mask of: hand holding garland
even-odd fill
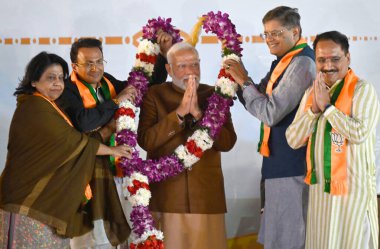
[[[160,53],[166,58],[168,50],[169,50],[173,43],[173,38],[170,34],[166,32],[161,29],[159,29],[157,33],[157,43],[159,44],[160,48]]]
[[[136,94],[137,94],[137,91],[135,87],[131,85],[129,85],[119,93],[116,97],[119,103],[125,101],[131,101],[129,102],[134,103]]]
[[[232,76],[236,83],[238,83],[241,87],[248,79],[248,74],[242,63],[234,59],[229,59],[225,61],[224,60],[223,66],[226,72]]]
[[[133,224],[133,236],[130,248],[162,248],[163,233],[154,228],[152,217],[147,207],[150,199],[149,182],[157,182],[176,175],[191,167],[199,160],[205,150],[210,149],[218,135],[222,130],[224,124],[229,116],[229,107],[233,103],[232,98],[235,94],[237,86],[232,77],[222,68],[219,74],[214,94],[208,100],[209,105],[205,111],[203,117],[198,124],[200,128],[195,131],[193,135],[188,138],[186,144],[178,147],[172,155],[155,160],[141,160],[138,151],[134,151],[130,160],[121,158],[119,165],[129,180],[127,195],[128,199],[132,204],[133,210],[130,216]],[[170,25],[171,19],[150,19],[143,29],[144,40],[140,42],[136,63],[128,81],[136,88],[137,92],[135,102],[136,106],[140,106],[143,96],[147,90],[148,79],[152,75],[154,58],[158,53],[157,45],[158,30],[162,29],[173,37],[173,42],[180,41],[179,32]],[[210,12],[201,18],[206,32],[210,31],[217,35],[225,46],[223,50],[223,60],[232,59],[240,61],[241,51],[240,35],[236,33],[235,28],[226,14]],[[116,140],[118,144],[125,143],[131,146],[136,146],[136,127],[133,122],[136,111],[136,107],[127,101],[120,104],[121,108],[132,110],[132,115],[123,115],[127,111],[117,112],[118,123],[117,128],[118,133]],[[181,102],[180,114],[190,113],[196,118],[200,117],[195,80],[191,78],[189,82],[190,86],[186,98]]]

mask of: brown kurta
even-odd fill
[[[80,133],[70,126],[51,105],[48,101],[40,97],[31,95],[23,95],[18,97],[18,105],[13,117],[10,128],[7,159],[6,165],[1,177],[0,190],[0,207],[4,210],[29,216],[56,229],[56,233],[69,237],[77,236],[89,231],[92,227],[92,220],[101,217],[107,220],[112,231],[108,233],[111,243],[117,244],[125,240],[130,230],[122,211],[110,170],[95,162],[95,156],[100,143],[95,139]],[[93,198],[86,207],[82,208],[83,195],[85,187],[90,182],[93,192]],[[100,203],[110,202],[107,212]]]
[[[152,198],[150,204],[151,211],[178,213],[188,213],[209,214],[226,213],[226,207],[223,175],[221,167],[221,151],[227,151],[231,149],[236,141],[236,135],[230,118],[223,128],[218,138],[211,149],[207,150],[202,157],[193,167],[191,171],[185,171],[179,175],[159,183],[151,184]],[[188,137],[192,135],[193,131],[191,121],[192,117],[188,114],[185,118],[186,125],[179,125],[175,110],[179,105],[185,92],[171,83],[164,83],[164,84],[151,87],[145,97],[142,105],[138,131],[138,141],[140,146],[148,152],[148,157],[153,159],[172,154],[179,145],[185,143]],[[200,84],[197,90],[199,107],[204,111],[207,106],[207,99],[214,91],[214,87],[204,84]]]

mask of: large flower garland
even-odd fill
[[[125,194],[132,205],[132,210],[130,217],[132,224],[132,238],[131,249],[150,248],[163,248],[163,233],[153,227],[153,219],[148,207],[151,196],[148,183],[161,181],[179,174],[199,161],[205,150],[211,148],[222,127],[229,115],[229,108],[233,103],[232,99],[237,89],[237,85],[229,74],[222,67],[219,73],[214,93],[208,99],[208,105],[199,124],[199,128],[188,138],[186,143],[176,148],[173,154],[156,160],[144,160],[139,157],[139,152],[135,149],[132,155],[132,159],[121,158],[117,159],[117,167],[120,167],[127,180],[127,186]],[[181,41],[178,30],[174,29],[170,23],[171,19],[164,19],[159,17],[158,19],[151,19],[143,29],[143,38],[138,47],[135,65],[128,79],[128,85],[133,85],[137,90],[135,105],[127,101],[120,103],[120,108],[115,115],[117,126],[116,144],[126,144],[134,148],[137,143],[136,125],[135,118],[138,108],[141,104],[143,95],[147,92],[148,85],[159,50],[156,33],[160,29],[170,34],[173,38],[173,43]],[[223,60],[232,59],[239,61],[242,52],[240,37],[236,32],[235,27],[229,19],[227,14],[209,12],[200,19],[206,32],[213,32],[224,45],[222,56]]]

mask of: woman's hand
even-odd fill
[[[125,157],[129,159],[131,159],[132,149],[127,145],[120,145],[113,147],[108,147],[111,148],[112,152],[110,155],[116,157]]]
[[[103,144],[100,144],[99,148],[96,155],[110,155],[116,157],[125,157],[131,160],[132,148],[127,145],[120,145],[113,147],[107,146]]]

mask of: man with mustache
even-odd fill
[[[70,76],[70,80],[65,85],[65,89],[62,95],[58,101],[70,118],[75,126],[79,131],[86,132],[96,130],[108,123],[112,118],[115,112],[118,108],[118,103],[128,99],[133,102],[134,98],[135,90],[132,86],[127,86],[127,80],[118,80],[110,74],[105,72],[106,59],[104,59],[102,43],[100,40],[93,38],[82,38],[72,44],[70,55],[73,71]],[[166,54],[172,43],[172,39],[170,35],[160,30],[158,34],[157,42],[160,44],[161,52],[157,59],[154,72],[152,76],[153,82],[157,84],[165,81],[167,76],[164,66],[166,62]]]
[[[226,210],[226,206],[223,177],[221,166],[221,152],[229,151],[235,144],[236,136],[230,117],[222,128],[218,137],[214,142],[213,147],[205,152],[198,162],[193,165],[191,170],[187,170],[174,177],[158,183],[151,184],[152,198],[149,205],[158,226],[164,233],[165,238],[164,243],[166,249],[205,249],[214,248],[227,249],[224,214]],[[188,137],[192,135],[198,122],[202,117],[207,104],[207,99],[214,91],[214,87],[199,83],[200,77],[200,62],[197,50],[188,43],[183,42],[173,45],[168,52],[166,68],[173,81],[151,87],[145,97],[141,109],[138,131],[138,143],[147,153],[148,158],[155,159],[172,154],[178,146],[185,143]]]
[[[307,144],[307,174],[304,182],[310,184],[307,223],[306,248],[316,248],[333,249],[337,248],[354,249],[378,248],[378,236],[379,232],[377,210],[375,157],[374,153],[376,126],[380,116],[379,101],[374,87],[363,79],[358,77],[350,67],[350,58],[348,38],[335,30],[317,35],[313,45],[315,52],[317,70],[318,74],[313,86],[306,91],[293,122],[286,131],[287,141],[292,148],[296,149]]]
[[[262,36],[268,46],[270,53],[278,57],[272,63],[270,70],[257,86],[252,81],[241,63],[231,60],[225,62],[226,72],[230,74],[240,86],[240,98],[245,107],[250,113],[261,121],[260,141],[258,151],[263,155],[262,176],[265,186],[265,200],[259,235],[259,242],[264,244],[266,249],[303,249],[305,240],[305,230],[307,203],[307,187],[303,180],[305,172],[305,147],[294,150],[290,148],[286,140],[285,131],[292,121],[294,117],[299,103],[305,90],[311,85],[315,77],[315,70],[314,55],[307,43],[301,36],[300,16],[297,9],[284,6],[280,6],[269,11],[263,18],[264,32]]]
[[[115,132],[115,122],[113,118],[120,102],[128,99],[133,102],[135,93],[134,87],[128,86],[126,80],[122,81],[105,72],[105,63],[102,44],[100,40],[93,38],[82,38],[72,44],[70,55],[73,71],[70,76],[69,80],[65,82],[65,88],[63,94],[58,100],[58,104],[63,108],[70,118],[75,128],[80,131],[86,133],[91,133],[103,127],[112,133]],[[107,228],[107,224],[103,224],[103,221],[99,219],[94,222],[94,230],[82,236],[73,238],[71,244],[71,249],[94,248],[100,248],[105,249],[112,248],[106,235]],[[155,71],[152,76],[154,83],[159,84],[166,80],[167,74],[164,66],[166,62],[166,53],[172,44],[172,37],[160,29],[157,40],[161,49],[161,53],[158,57],[155,67]],[[128,204],[122,193],[123,180],[120,168],[115,167],[115,180],[121,201],[125,214]],[[97,161],[103,164],[107,167],[110,167],[109,157],[97,157]],[[103,202],[98,205],[104,205]]]

